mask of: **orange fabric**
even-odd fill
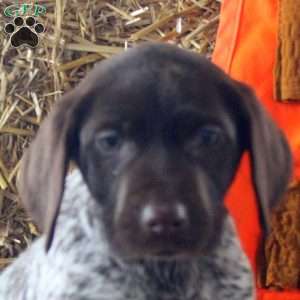
[[[294,178],[300,179],[300,104],[290,103],[280,103],[273,98],[273,86],[274,78],[273,74],[277,44],[277,29],[278,2],[274,0],[223,0],[215,50],[213,54],[213,61],[226,71],[231,76],[248,84],[254,88],[258,97],[277,123],[284,131],[290,143],[294,157]],[[237,176],[226,198],[227,207],[235,220],[242,244],[255,270],[256,254],[260,238],[260,226],[258,220],[258,210],[250,176],[249,155],[244,155]],[[273,292],[258,290],[258,300],[300,300],[300,293]]]
[[[259,290],[257,299],[260,300],[299,300],[300,298],[300,293],[298,292],[274,292],[262,290]]]

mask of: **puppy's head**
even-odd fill
[[[74,160],[79,167],[93,197],[103,209],[107,237],[113,250],[126,257],[170,257],[199,255],[211,249],[220,233],[225,214],[224,196],[233,179],[242,154],[246,149],[251,153],[253,181],[259,203],[262,226],[267,231],[270,208],[274,206],[286,187],[290,174],[291,158],[287,144],[282,134],[257,102],[251,90],[244,85],[231,79],[206,59],[187,51],[165,44],[146,44],[101,63],[95,69],[79,86],[65,96],[56,106],[42,126],[24,159],[20,184],[20,191],[26,207],[48,237],[47,248],[51,244],[64,187],[64,181],[69,160]]]

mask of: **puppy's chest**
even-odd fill
[[[52,280],[49,285],[49,279],[43,289],[47,295],[46,299],[99,300],[209,300],[201,294],[200,296],[200,285],[202,281],[196,274],[189,274],[184,270],[172,270],[169,268],[161,268],[155,267],[151,268],[140,265],[128,268],[121,267],[112,262],[108,259],[97,266],[93,266],[88,270],[79,265],[73,265],[74,268],[67,270],[61,268],[58,271],[54,265],[52,270],[55,274],[60,273],[59,280]],[[47,277],[55,278],[48,272]],[[66,290],[65,286],[69,287]]]
[[[198,268],[193,268],[192,263],[187,264],[167,263],[157,263],[151,264],[143,263],[141,267],[144,276],[141,277],[133,275],[133,285],[139,286],[140,293],[144,293],[145,300],[194,300],[199,299],[198,294],[198,287],[195,282],[200,281],[199,274],[193,270],[198,270]],[[143,278],[143,283],[139,285],[140,278]]]
[[[199,296],[199,285],[202,280],[199,277],[193,270],[197,270],[200,268],[193,268],[189,265],[180,266],[176,264],[156,264],[142,262],[133,265],[120,267],[113,263],[108,263],[106,268],[98,269],[98,274],[101,273],[105,278],[106,283],[102,285],[108,287],[119,292],[119,296],[115,294],[114,300],[202,300]],[[98,285],[95,281],[94,284]]]

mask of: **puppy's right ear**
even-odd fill
[[[25,154],[22,161],[18,185],[19,192],[25,208],[41,230],[47,234],[46,249],[49,250],[54,235],[55,225],[63,195],[65,178],[69,163],[71,151],[76,146],[75,130],[77,117],[75,111],[79,100],[74,93],[69,93],[60,100],[55,106],[41,126],[36,137]]]

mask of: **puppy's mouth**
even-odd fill
[[[145,242],[140,243],[123,243],[118,245],[114,247],[117,255],[122,257],[127,260],[137,260],[141,259],[158,260],[168,261],[169,260],[187,260],[194,259],[203,255],[204,251],[202,243],[200,243],[189,241],[191,243],[185,243],[178,241],[177,242],[165,240],[166,241],[156,240],[152,240]]]
[[[151,257],[152,259],[163,260],[176,260],[193,258],[196,256],[191,253],[183,252],[181,252],[174,250],[164,250],[160,251],[156,252],[158,253],[153,253],[155,254],[148,256]]]
[[[152,240],[144,249],[142,255],[152,257],[158,259],[170,260],[171,259],[178,259],[185,258],[183,259],[194,258],[200,255],[200,249],[199,244],[192,241],[186,241],[188,240],[177,238],[179,239],[169,240],[168,239],[162,240],[156,240],[158,241]]]
[[[164,250],[139,253],[121,254],[121,255],[124,259],[129,261],[140,260],[162,261],[180,261],[178,260],[185,261],[192,260],[196,258],[201,256],[201,254],[197,251],[193,252],[187,251],[178,251],[171,249],[167,250]],[[118,256],[120,256],[120,253],[118,253]]]
[[[173,250],[161,250],[163,251],[158,251],[156,255],[153,256],[164,257],[169,257],[176,256],[177,252]]]

